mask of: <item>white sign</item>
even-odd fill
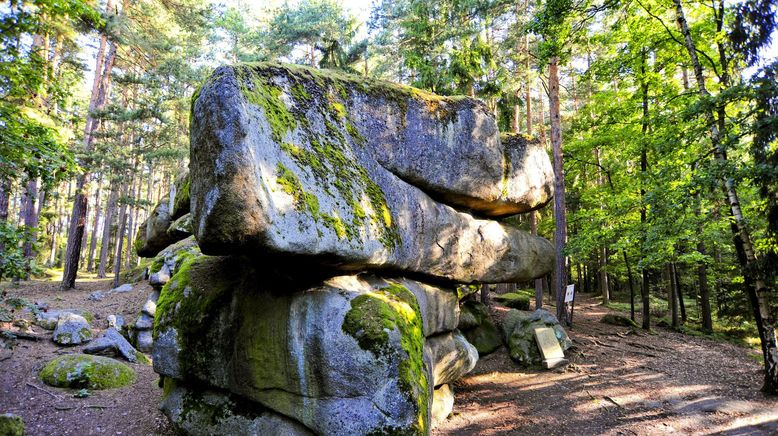
[[[571,284],[567,286],[566,291],[564,302],[567,303],[571,303],[574,299],[575,289],[574,291],[575,284]]]

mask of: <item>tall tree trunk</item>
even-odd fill
[[[758,261],[740,204],[734,180],[726,174],[722,183],[732,219],[731,224],[736,246],[740,254],[738,257],[760,336],[765,368],[763,391],[772,394],[778,394],[778,342],[776,338],[775,321],[769,306],[769,291],[762,267],[759,268]],[[706,100],[711,96],[705,85],[703,70],[697,56],[695,44],[685,18],[681,0],[674,0],[677,22],[683,36],[692,64],[700,96]],[[724,168],[727,157],[721,129],[712,110],[705,113],[714,152],[714,157]],[[719,112],[719,122],[724,123],[723,114]],[[726,67],[726,58],[722,58],[722,64]]]
[[[625,249],[622,249],[623,256],[625,263],[628,276],[629,289],[630,293],[630,318],[633,322],[635,319],[635,296],[632,271],[629,260]]]
[[[95,197],[95,218],[89,248],[87,262],[87,271],[92,272],[95,264],[94,259],[96,250],[99,226],[101,215],[100,199],[102,180],[102,173],[98,179]]]
[[[701,263],[697,268],[698,278],[698,283],[700,292],[702,331],[708,334],[713,332],[710,296],[710,289],[708,283],[707,270],[707,266],[705,263]],[[698,252],[703,255],[706,255],[704,243],[700,242],[697,247]]]
[[[117,233],[116,253],[114,257],[113,274],[114,274],[113,281],[113,287],[117,287],[119,284],[119,279],[123,257],[123,244],[126,227],[127,215],[127,202],[125,201],[121,207],[119,218],[119,227]],[[125,182],[122,189],[122,197],[126,199],[128,183]]]
[[[104,217],[103,230],[97,276],[101,278],[106,277],[107,260],[110,246],[112,222],[117,200],[118,192],[115,181],[111,181],[111,189]]]
[[[491,304],[491,298],[489,294],[489,285],[487,284],[482,284],[480,290],[481,303],[485,305],[486,306],[490,306]]]
[[[646,186],[648,178],[647,168],[648,170],[647,150],[649,119],[648,83],[644,78],[641,85],[642,97],[642,114],[641,129],[644,142],[641,148],[641,175],[640,188],[641,208],[640,215],[642,234],[641,258],[646,259],[645,246],[647,239],[647,219]],[[642,328],[650,331],[650,272],[644,265],[641,272],[642,279],[641,288],[642,316]],[[646,59],[647,55],[644,49],[642,53],[641,72],[643,77],[645,77],[646,69]]]
[[[674,278],[675,290],[680,311],[681,321],[682,324],[686,323],[687,319],[687,315],[685,305],[680,278],[680,274],[679,274],[677,265],[675,262],[671,264],[672,266],[672,271]]]
[[[672,263],[668,263],[665,265],[664,274],[665,282],[667,287],[668,307],[671,319],[671,324],[674,329],[678,329],[680,326],[679,318],[677,293],[675,279],[675,275],[673,271]]]
[[[554,160],[553,164],[555,175],[554,209],[555,225],[555,274],[557,317],[563,325],[570,325],[564,300],[567,281],[566,259],[564,251],[567,235],[564,170],[563,161],[559,86],[558,57],[553,57],[549,63],[549,107],[551,119],[551,140]]]
[[[29,280],[31,271],[32,264],[37,254],[34,249],[34,242],[37,238],[38,214],[37,202],[38,196],[38,184],[37,177],[29,177],[27,183],[26,192],[23,210],[23,216],[25,228],[28,233],[28,237],[24,244],[23,251],[26,262],[25,280]]]
[[[69,289],[74,287],[78,269],[86,218],[88,198],[87,186],[88,172],[78,176],[76,183],[76,192],[71,216],[65,260],[65,265],[61,289]],[[92,140],[99,121],[93,117],[94,112],[104,107],[109,91],[117,47],[116,42],[111,42],[107,57],[103,60],[103,53],[105,49],[105,41],[108,37],[103,33],[96,58],[96,66],[92,92],[90,99],[89,110],[85,124],[83,149],[86,153],[91,152],[93,147]],[[108,0],[105,11],[110,14],[113,8],[112,1]]]

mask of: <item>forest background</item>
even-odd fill
[[[516,225],[556,241],[558,266],[553,277],[519,285],[519,293],[535,299],[548,292],[553,303],[565,283],[575,283],[579,291],[599,293],[605,305],[626,310],[647,329],[658,322],[690,334],[703,334],[762,348],[765,365],[765,391],[778,391],[778,356],[775,337],[777,302],[775,296],[778,240],[778,65],[771,39],[777,29],[775,0],[689,2],[678,0],[445,0],[434,2],[411,0],[339,3],[332,0],[215,3],[203,0],[9,0],[0,7],[0,281],[46,276],[71,289],[77,277],[113,277],[116,284],[147,266],[132,249],[138,227],[175,185],[176,175],[188,165],[190,96],[216,65],[247,62],[281,61],[344,71],[411,85],[444,95],[465,94],[482,99],[494,113],[503,131],[533,135],[550,148],[558,177],[554,206],[509,219]]]

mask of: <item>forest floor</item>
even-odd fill
[[[592,298],[584,298],[576,307],[573,330],[568,331],[576,347],[568,352],[571,363],[563,369],[548,371],[524,371],[511,361],[504,348],[481,359],[473,372],[455,384],[456,400],[453,416],[432,432],[436,435],[458,434],[634,434],[638,435],[675,432],[701,434],[722,432],[735,435],[778,433],[778,401],[760,394],[761,369],[752,349],[685,335],[657,327],[653,334],[599,323],[600,318],[609,311]],[[20,340],[13,350],[0,349],[0,413],[11,412],[24,418],[28,435],[87,435],[104,434],[127,435],[172,435],[173,431],[158,408],[162,391],[158,386],[158,377],[149,366],[130,364],[139,375],[133,385],[115,390],[95,391],[86,399],[73,398],[74,391],[48,387],[39,380],[38,372],[48,361],[61,354],[78,353],[81,347],[62,348],[48,340],[34,341]],[[106,316],[120,313],[128,323],[133,322],[151,289],[147,284],[136,284],[130,293],[109,293],[102,301],[87,300],[92,291],[110,289],[110,280],[89,279],[79,282],[75,291],[58,292],[58,281],[30,281],[8,289],[8,293],[32,301],[47,301],[51,308],[77,308],[91,311],[95,316],[94,329],[107,328]],[[495,307],[494,315],[499,318],[506,310]]]

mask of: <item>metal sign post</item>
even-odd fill
[[[575,285],[570,283],[566,288],[564,303],[568,306],[569,318],[569,325],[572,329],[573,314],[575,295]]]

